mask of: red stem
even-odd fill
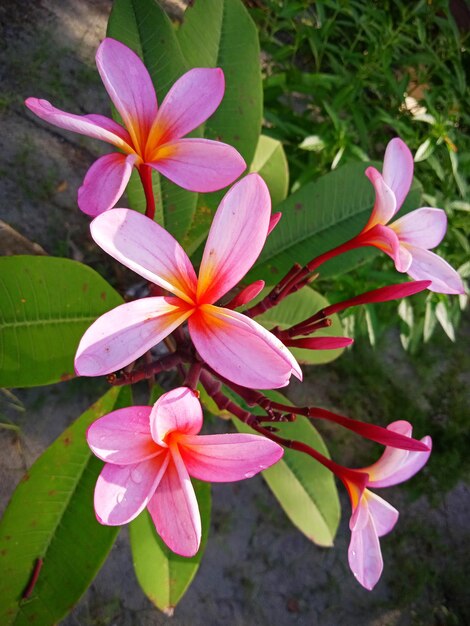
[[[138,169],[144,191],[146,199],[146,211],[145,215],[153,220],[155,215],[155,200],[153,192],[152,179],[152,168],[146,164],[142,164]]]

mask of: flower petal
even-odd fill
[[[89,427],[86,435],[88,444],[95,455],[104,461],[114,464],[120,465],[135,464],[155,456],[160,451],[153,440],[150,433],[150,418],[151,406],[133,406],[116,410],[100,418]]]
[[[190,475],[201,480],[211,482],[231,482],[253,477],[254,475],[276,463],[283,455],[283,447],[264,437],[248,434],[222,434],[220,435],[190,436],[183,436],[178,443],[183,461]]]
[[[447,226],[447,217],[444,211],[439,209],[424,207],[411,212],[402,217],[389,226],[395,231],[401,241],[420,248],[429,249],[436,247],[442,240],[446,232]]]
[[[132,140],[127,130],[122,126],[116,122],[112,119],[102,115],[98,114],[88,114],[83,117],[99,125],[104,129],[109,131],[117,135],[122,139],[130,146],[132,145]]]
[[[412,256],[412,261],[407,273],[416,280],[430,280],[432,281],[428,288],[431,291],[447,294],[465,294],[465,289],[461,277],[455,269],[446,261],[431,251],[413,246],[407,246]]]
[[[197,291],[198,301],[212,304],[239,282],[256,261],[265,243],[271,218],[271,202],[268,189],[262,178],[254,172],[245,177],[231,188],[223,198],[214,217],[209,233],[200,267]]]
[[[162,144],[175,139],[179,139],[199,126],[209,118],[219,106],[224,94],[225,84],[223,71],[219,68],[194,68],[183,75],[175,82],[165,97],[160,107],[149,137],[149,144]]]
[[[236,149],[229,145],[221,142],[206,139],[188,138],[173,141],[160,147],[157,154],[147,164],[179,186],[191,191],[203,193],[215,191],[223,188],[235,181],[243,172],[246,168],[245,162]]]
[[[107,120],[104,125],[101,122],[101,116],[81,116],[65,112],[56,108],[46,100],[34,98],[29,98],[25,101],[25,105],[40,118],[58,127],[110,143],[117,147],[122,149],[127,152],[132,152],[132,149],[115,130],[110,130],[109,120],[105,118]],[[100,117],[98,122],[95,117]]]
[[[157,115],[157,101],[152,81],[148,72],[140,57],[129,48],[117,40],[106,38],[100,45],[96,54],[96,64],[105,87],[111,99],[119,113],[133,141],[135,147],[140,153],[144,150],[146,141],[151,127]]]
[[[133,167],[137,158],[136,155],[125,155],[118,153],[113,153],[101,157],[89,168],[82,185],[78,191],[78,205],[83,212],[89,215],[95,216],[114,207],[117,202],[124,192],[131,175]]]
[[[157,532],[172,551],[182,556],[189,557],[194,556],[199,548],[201,537],[201,522],[197,500],[189,475],[177,450],[173,449],[173,454],[165,474],[148,506],[149,511],[155,524]]]
[[[192,313],[185,308],[185,303],[177,298],[169,297],[153,297],[138,300],[123,304],[106,313],[96,320],[88,329],[83,336],[78,347],[75,359],[75,370],[78,375],[89,376],[99,376],[116,371],[130,364],[168,335],[186,319]]]
[[[365,173],[373,185],[375,190],[375,203],[370,217],[363,231],[369,230],[377,224],[386,225],[396,212],[396,199],[394,193],[385,182],[381,174],[373,167],[366,168]]]
[[[411,264],[412,259],[407,247],[401,246],[397,234],[390,227],[379,224],[377,224],[369,230],[363,231],[357,238],[363,245],[374,246],[381,250],[390,256],[394,261],[397,271],[402,272],[406,272]]]
[[[361,516],[366,518],[366,523],[351,531],[351,541],[349,546],[348,555],[349,564],[352,571],[357,580],[368,590],[372,590],[378,581],[383,570],[383,562],[378,535],[375,527],[367,507],[367,501],[363,497],[359,506],[365,507]]]
[[[152,409],[150,416],[150,428],[154,441],[160,445],[167,446],[164,440],[167,434],[174,431],[187,434],[196,435],[202,429],[203,417],[201,405],[193,390],[186,387],[180,387],[164,394],[159,398]]]
[[[95,511],[98,521],[103,524],[115,526],[127,523],[134,519],[145,507],[154,493],[164,473],[169,460],[169,452],[163,452],[157,456],[137,464],[123,466],[106,463],[97,481],[94,494],[94,501]]]
[[[369,514],[372,518],[379,538],[391,532],[397,521],[399,516],[399,512],[385,500],[369,490],[365,490],[365,496],[367,500]]]
[[[413,177],[414,162],[412,154],[406,144],[400,138],[394,138],[388,144],[385,152],[383,168],[383,177],[386,184],[391,188],[395,195],[396,199],[396,206],[395,213],[400,209],[410,189]]]
[[[291,374],[302,380],[302,373],[300,367],[290,352],[275,336],[260,325],[243,314],[223,308],[210,305],[204,305],[189,318],[189,328],[191,337],[197,350],[201,356],[217,373],[231,381],[250,388],[268,389],[282,387],[288,384]]]
[[[429,447],[429,451],[410,451],[389,447],[387,446],[384,452],[378,461],[372,465],[362,469],[369,474],[368,486],[373,487],[385,487],[397,484],[403,482],[411,477],[421,469],[425,464],[430,456],[432,445],[431,438],[427,436],[420,441]],[[412,432],[412,428],[409,422],[401,420],[388,425],[387,429],[411,438]]]
[[[138,212],[127,209],[114,209],[95,218],[90,226],[92,237],[99,246],[114,258],[144,278],[173,293],[187,302],[192,302],[192,298],[196,292],[197,278],[189,258],[178,242],[163,228],[156,223]]]

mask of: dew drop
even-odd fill
[[[246,477],[244,478],[250,478],[254,476],[256,472],[250,471],[251,472],[246,472],[244,476]]]
[[[131,478],[134,482],[138,484],[141,483],[143,477],[141,472],[139,470],[135,469],[134,468],[131,472]]]
[[[124,498],[124,494],[121,492],[117,494],[116,500],[118,504],[121,504]]]

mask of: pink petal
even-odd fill
[[[396,199],[396,212],[400,209],[410,189],[413,177],[414,162],[413,157],[409,149],[403,141],[398,138],[394,138],[389,143],[386,149],[383,168],[383,177],[385,182],[394,192]]]
[[[227,308],[234,309],[238,307],[243,306],[258,296],[260,292],[264,289],[266,283],[262,280],[257,280],[252,283],[244,288],[228,303],[226,305]]]
[[[368,222],[363,230],[365,231],[370,229],[377,224],[386,225],[396,212],[396,201],[394,193],[385,182],[381,175],[374,167],[370,167],[364,172],[374,186],[376,196],[373,210]]]
[[[101,459],[110,463],[120,465],[135,464],[157,455],[161,450],[152,439],[150,432],[150,418],[151,406],[133,406],[116,410],[100,418],[91,425],[87,432],[87,441],[94,454]]]
[[[395,231],[401,241],[420,248],[429,249],[436,247],[442,240],[446,232],[447,226],[447,217],[444,211],[440,209],[428,208],[421,208],[407,214],[399,219],[389,226]]]
[[[204,304],[189,320],[190,335],[199,354],[218,374],[238,384],[251,388],[265,389],[282,387],[288,384],[292,373],[301,380],[302,374],[300,367],[290,352],[276,337],[260,325],[243,314],[223,308]]]
[[[243,172],[246,168],[245,162],[236,149],[229,145],[221,142],[204,139],[189,138],[172,141],[160,147],[157,154],[147,164],[168,178],[177,185],[191,191],[203,193],[215,191],[223,188],[235,181]]]
[[[400,272],[406,272],[411,262],[411,256],[404,246],[400,246],[399,240],[397,235],[390,227],[377,224],[369,230],[363,231],[357,238],[364,245],[373,246],[378,248],[390,256],[394,261],[396,269]]]
[[[40,118],[58,127],[110,143],[126,152],[133,151],[131,147],[121,138],[122,133],[115,133],[115,126],[111,131],[108,118],[103,118],[107,120],[103,126],[102,122],[102,116],[80,116],[65,112],[54,107],[46,100],[34,98],[29,98],[25,101],[25,105]]]
[[[168,446],[164,440],[167,434],[174,431],[187,434],[196,435],[202,427],[203,417],[201,405],[193,390],[186,387],[180,387],[166,393],[159,398],[152,409],[150,416],[150,429],[154,440],[158,445]]]
[[[399,516],[399,512],[385,500],[369,490],[365,490],[365,496],[367,500],[369,514],[372,518],[378,537],[381,537],[391,532],[397,521]]]
[[[406,273],[416,280],[430,280],[432,281],[428,288],[431,291],[447,294],[465,294],[465,289],[461,277],[454,268],[442,258],[430,251],[413,246],[407,246],[412,256],[412,262]]]
[[[191,302],[196,290],[197,280],[196,275],[189,259],[182,247],[168,232],[156,223],[139,213],[128,209],[114,209],[95,218],[90,226],[92,236],[96,243],[114,258],[144,278],[175,294],[187,302]]]
[[[133,465],[122,466],[106,463],[97,481],[94,494],[94,501],[95,511],[98,521],[103,524],[115,526],[127,523],[134,519],[145,507],[154,493],[168,464],[169,454],[165,452],[153,458]]]
[[[369,474],[368,486],[375,487],[385,487],[397,484],[403,482],[411,477],[421,469],[427,461],[430,455],[432,446],[432,442],[430,437],[425,437],[420,441],[429,447],[429,451],[410,451],[389,447],[387,447],[381,457],[377,462],[362,470]],[[388,430],[410,437],[412,433],[412,427],[407,421],[398,421],[391,424],[387,427]]]
[[[113,153],[101,157],[90,167],[85,177],[83,184],[78,191],[78,205],[83,212],[89,215],[95,216],[114,207],[116,203],[124,192],[131,175],[133,167],[137,158],[136,155],[125,155],[118,153]]]
[[[201,522],[198,505],[194,490],[189,476],[177,449],[172,450],[173,456],[165,474],[148,506],[149,511],[155,524],[158,533],[162,539],[172,551],[182,556],[191,557],[195,555],[199,548],[201,537]]]
[[[83,336],[78,347],[75,359],[75,370],[78,375],[89,376],[99,376],[116,371],[130,364],[163,339],[188,318],[192,311],[185,309],[185,303],[177,298],[169,297],[153,297],[138,300],[123,304],[106,313],[96,320],[88,329]]]
[[[233,186],[223,198],[214,217],[205,247],[200,267],[197,291],[198,301],[212,304],[238,283],[252,266],[258,257],[265,243],[271,216],[271,202],[268,189],[264,181],[258,174],[254,173],[247,176]]]
[[[353,529],[351,533],[351,541],[349,546],[348,555],[349,564],[352,571],[357,580],[368,590],[372,590],[378,581],[383,570],[383,561],[377,532],[367,507],[366,498],[362,498],[360,506],[365,508],[363,509],[365,520],[365,524],[361,524],[357,529]]]
[[[97,67],[105,87],[132,138],[135,148],[141,153],[144,149],[149,132],[157,114],[157,102],[155,92],[151,78],[140,57],[129,48],[117,40],[105,38],[97,50],[96,59]]]
[[[176,81],[165,97],[160,107],[150,135],[149,144],[162,144],[175,139],[179,139],[196,128],[210,117],[218,107],[224,95],[225,84],[223,71],[219,68],[195,68],[187,72]]]
[[[231,482],[253,477],[254,475],[276,463],[283,455],[283,448],[274,442],[260,436],[248,434],[222,434],[220,435],[190,436],[182,437],[178,442],[183,461],[190,475],[201,480],[211,482]]]
[[[85,118],[95,123],[104,129],[109,131],[117,135],[122,139],[130,146],[132,145],[132,140],[127,130],[122,126],[116,122],[112,119],[102,115],[98,114],[86,114]]]

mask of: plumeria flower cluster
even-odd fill
[[[214,113],[224,94],[224,76],[220,69],[196,68],[181,76],[158,107],[151,78],[138,55],[118,41],[106,38],[97,51],[97,67],[123,125],[100,115],[78,116],[61,111],[42,99],[28,98],[26,105],[41,118],[57,126],[106,141],[119,149],[93,163],[78,194],[79,207],[94,218],[90,226],[92,238],[105,252],[151,284],[149,296],[120,305],[97,319],[83,335],[76,353],[75,366],[78,376],[106,376],[113,385],[130,384],[174,368],[182,379],[178,387],[161,395],[154,406],[133,406],[117,410],[98,419],[88,430],[87,440],[94,453],[105,462],[95,489],[95,511],[100,524],[125,525],[147,508],[163,541],[176,553],[190,557],[198,551],[201,537],[201,522],[191,477],[210,482],[229,482],[248,478],[279,461],[286,447],[308,455],[332,471],[346,485],[352,504],[349,564],[361,585],[371,590],[380,577],[383,566],[379,538],[392,530],[399,512],[368,488],[381,488],[407,480],[425,465],[431,450],[431,438],[413,439],[411,424],[398,420],[384,429],[317,407],[298,407],[272,401],[261,391],[287,386],[292,375],[302,381],[302,370],[288,347],[327,349],[349,346],[352,339],[320,335],[333,314],[354,306],[406,297],[427,289],[444,293],[461,293],[464,287],[457,273],[442,259],[428,250],[439,244],[447,228],[444,211],[424,207],[388,224],[403,203],[412,182],[413,162],[409,150],[400,139],[393,139],[387,147],[382,175],[374,167],[365,170],[377,193],[371,217],[359,234],[334,249],[313,258],[306,266],[295,265],[261,301],[247,307],[265,286],[262,280],[240,288],[239,284],[256,261],[280,214],[272,214],[268,187],[256,172],[236,182],[246,165],[234,147],[215,141],[184,137]],[[308,284],[325,261],[359,246],[376,246],[392,257],[399,272],[408,272],[414,281],[383,287],[328,306],[289,328],[268,330],[252,319]],[[152,168],[189,191],[210,192],[234,183],[224,196],[214,216],[197,274],[182,245],[153,219],[155,207],[151,179]],[[387,447],[379,462],[362,469],[344,468],[301,441],[287,440],[276,434],[275,423],[294,420],[300,414],[312,420],[325,419]],[[200,435],[204,418],[196,386],[201,385],[217,406],[250,426],[256,434]],[[139,172],[147,200],[146,216],[126,208],[113,208],[125,190],[134,166]],[[168,349],[155,359],[151,350],[164,340]],[[254,414],[245,408],[256,405],[263,410]],[[236,402],[230,392],[243,399],[244,405]]]

